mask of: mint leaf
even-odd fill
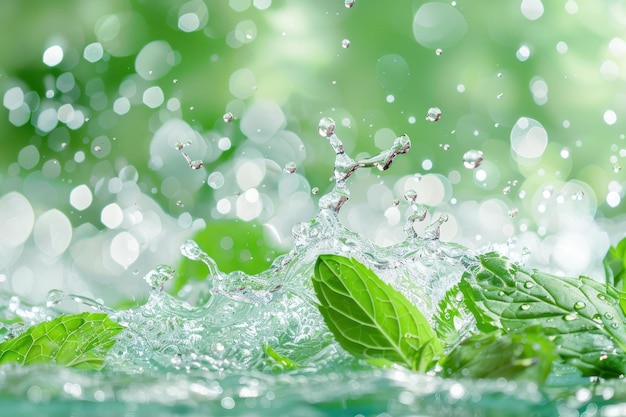
[[[507,333],[524,330],[532,326],[540,326],[544,334],[550,337],[557,348],[556,353],[561,361],[575,366],[585,375],[616,377],[626,372],[626,335],[625,316],[619,304],[624,295],[612,287],[585,277],[575,278],[560,277],[519,267],[494,252],[479,257],[480,264],[474,270],[463,275],[460,285],[468,307],[476,316],[478,327],[484,331],[495,328],[500,329]]]
[[[105,313],[85,313],[61,316],[51,321],[41,323],[30,328],[24,333],[13,339],[9,339],[0,344],[0,363],[16,362],[23,365],[36,363],[53,362],[60,365],[82,369],[101,369],[108,351],[115,343],[114,337],[122,330],[122,326],[110,320]]]
[[[609,284],[617,288],[623,288],[626,274],[626,238],[624,238],[614,247],[610,247],[603,261],[607,284]]]
[[[425,371],[430,368],[435,358],[440,354],[442,349],[429,324],[420,311],[399,292],[378,278],[375,273],[354,259],[350,259],[334,255],[320,255],[315,265],[313,283],[314,288],[320,303],[319,309],[327,325],[341,346],[353,355],[366,359],[382,359],[403,365],[413,370]]]
[[[476,334],[466,339],[459,345],[442,361],[443,375],[453,377],[490,378],[498,378],[530,380],[543,383],[550,372],[553,360],[556,358],[554,345],[539,327],[530,327],[521,332],[506,334],[500,329],[486,334]]]
[[[275,351],[272,347],[267,344],[266,343],[263,347],[265,355],[275,364],[282,370],[290,370],[300,368],[300,365]]]

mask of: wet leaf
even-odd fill
[[[69,367],[73,367],[81,369],[101,369],[108,351],[115,343],[115,337],[124,327],[110,320],[105,313],[85,313],[61,316],[51,321],[42,323],[31,327],[24,333],[15,338],[6,341],[0,344],[0,364],[14,362],[25,365],[50,362]]]
[[[366,359],[382,359],[400,364],[414,370],[424,371],[430,369],[435,359],[440,355],[442,348],[431,327],[419,310],[400,293],[389,285],[378,278],[375,273],[354,259],[333,255],[320,255],[316,262],[313,284],[320,303],[319,308],[327,325],[343,348],[355,356]]]
[[[505,333],[521,331],[533,326],[540,326],[544,334],[550,337],[557,348],[556,355],[565,363],[576,366],[583,374],[612,377],[618,376],[626,371],[626,317],[619,304],[624,295],[612,287],[586,277],[572,278],[555,276],[517,266],[498,254],[490,253],[479,256],[480,264],[473,271],[465,273],[460,284],[466,303],[475,316],[479,329],[488,332],[494,329],[502,329]]]

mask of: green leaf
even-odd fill
[[[378,278],[375,273],[354,259],[350,259],[334,255],[320,255],[315,265],[313,283],[315,291],[320,302],[319,309],[327,325],[343,348],[355,356],[366,359],[383,359],[400,364],[414,370],[424,371],[428,370],[442,350],[439,340],[435,336],[429,324],[420,311],[399,292]]]
[[[0,344],[0,363],[16,362],[23,365],[38,363],[53,362],[60,365],[82,369],[101,369],[108,351],[115,343],[114,337],[122,330],[122,326],[110,320],[105,313],[85,313],[61,316],[51,321],[41,323],[30,328],[24,333],[15,338],[6,341]]]
[[[606,282],[614,287],[623,289],[626,275],[626,238],[624,238],[614,247],[610,247],[603,261],[606,278]]]
[[[443,375],[454,377],[489,378],[500,378],[536,381],[540,383],[544,382],[550,372],[553,360],[556,358],[554,345],[539,327],[532,327],[516,333],[506,334],[501,330],[497,330],[490,333],[474,335],[466,339],[459,345],[442,361]]]
[[[266,343],[263,347],[265,355],[281,368],[281,370],[290,370],[300,368],[300,365],[275,351],[272,347],[267,344]]]
[[[460,286],[469,309],[475,314],[479,328],[485,330],[496,328],[501,329],[506,333],[520,331],[532,326],[540,326],[545,334],[553,339],[559,359],[576,367],[586,375],[618,376],[626,371],[626,317],[619,304],[624,295],[613,288],[586,277],[574,278],[560,277],[519,267],[495,253],[479,256],[480,264],[475,270],[464,274]]]

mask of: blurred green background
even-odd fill
[[[341,215],[346,224],[382,246],[402,241],[404,207],[392,204],[413,187],[430,210],[426,224],[441,211],[452,217],[442,228],[442,238],[480,249],[492,243],[515,258],[530,250],[529,263],[561,273],[600,275],[603,252],[626,233],[624,211],[625,115],[626,4],[618,0],[388,2],[357,0],[348,8],[342,0],[297,1],[259,0],[124,1],[33,1],[5,0],[0,3],[0,89],[2,93],[0,172],[0,284],[10,293],[37,300],[53,287],[110,300],[138,297],[147,290],[140,277],[159,263],[179,264],[178,246],[192,236],[223,269],[258,272],[291,247],[290,227],[315,216],[317,199],[329,189],[334,155],[316,128],[321,117],[332,117],[350,156],[363,157],[389,147],[395,137],[406,132],[412,140],[411,152],[398,158],[389,173],[358,171],[351,183],[352,198]],[[469,150],[482,150],[484,159],[479,168],[467,169],[462,156]],[[182,264],[180,276],[203,277],[202,266]],[[441,120],[425,120],[429,108],[441,108]],[[298,167],[292,175],[282,169],[292,161]],[[204,163],[200,169],[191,169],[187,159]]]

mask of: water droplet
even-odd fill
[[[463,156],[463,162],[465,167],[469,169],[474,169],[480,166],[483,160],[483,152],[478,150],[468,150]]]
[[[617,327],[618,329],[619,325],[618,323],[614,321],[614,322],[611,323],[611,327],[616,329]]]
[[[508,215],[511,219],[512,218],[516,217],[519,213],[519,209],[517,208],[512,208],[508,210]]]
[[[500,78],[504,75],[503,74],[502,72],[498,72],[497,75],[498,78]]]
[[[613,320],[614,317],[612,313],[608,312],[604,314],[604,317],[608,320]]]
[[[584,192],[580,191],[574,193],[571,198],[575,201],[581,201],[584,197]]]
[[[50,290],[47,295],[46,300],[46,306],[48,307],[52,307],[58,304],[63,300],[68,298],[66,294],[63,291],[54,289],[56,290]]]
[[[350,46],[350,40],[346,39],[343,39],[341,43],[342,48],[346,49],[347,48]]]
[[[613,172],[615,173],[619,173],[621,170],[622,169],[620,164],[619,163],[615,163],[613,166]]]
[[[317,187],[313,187],[311,191],[313,193],[311,194],[317,195],[319,192],[319,188]]]
[[[284,167],[284,171],[287,173],[292,174],[296,172],[297,167],[295,163],[296,162],[288,162]]]
[[[412,203],[410,202],[415,202],[417,198],[417,194],[416,191],[411,189],[411,190],[406,191],[404,195],[404,198],[407,202]]]
[[[439,48],[435,50],[436,55],[440,56],[441,54],[442,56],[443,50]]]
[[[524,286],[526,289],[530,289],[534,287],[535,286],[534,282],[530,281],[526,281],[524,284]]]
[[[520,307],[520,309],[524,311],[528,311],[530,309],[530,305],[528,304],[522,304]]]
[[[335,128],[335,123],[333,119],[328,117],[325,117],[320,120],[318,127],[318,132],[322,137],[326,137],[327,138],[333,135]]]
[[[183,207],[183,202],[180,200],[179,199],[176,203],[177,206],[182,207]]]
[[[345,0],[344,2],[344,6],[347,8],[352,8],[354,6],[355,0]]]
[[[502,191],[502,192],[504,195],[508,195],[510,193],[511,189],[511,187],[509,186],[505,186]]]
[[[179,83],[178,82],[178,79],[174,79],[171,81],[175,84]]]
[[[428,110],[426,117],[426,120],[433,122],[439,121],[442,115],[442,114],[440,109],[436,107],[433,107]]]
[[[576,319],[577,319],[578,315],[575,311],[564,316],[563,319],[567,321],[572,321]]]
[[[201,160],[194,160],[189,163],[189,165],[193,170],[197,170],[202,168],[203,166],[203,161]]]
[[[505,296],[505,292],[501,290],[498,292],[498,296],[502,297]]]
[[[601,293],[597,295],[597,298],[601,300],[602,301],[606,301],[606,296],[603,294]]]
[[[576,303],[575,301],[574,308],[576,310],[580,310],[586,307],[586,305],[585,303],[581,301],[577,301]]]
[[[392,206],[398,206],[400,202],[398,199],[394,199],[392,202]]]
[[[227,123],[232,122],[234,119],[234,117],[232,113],[230,112],[228,112],[223,115],[223,121]]]
[[[497,99],[499,99],[503,97],[503,93],[500,93],[496,95]]]
[[[95,146],[94,149],[95,152],[100,152],[102,150],[101,146]]]
[[[444,151],[448,151],[450,149],[450,145],[448,144],[439,144],[439,145]]]
[[[595,314],[592,318],[593,321],[599,324],[601,324],[604,322],[599,314]]]

